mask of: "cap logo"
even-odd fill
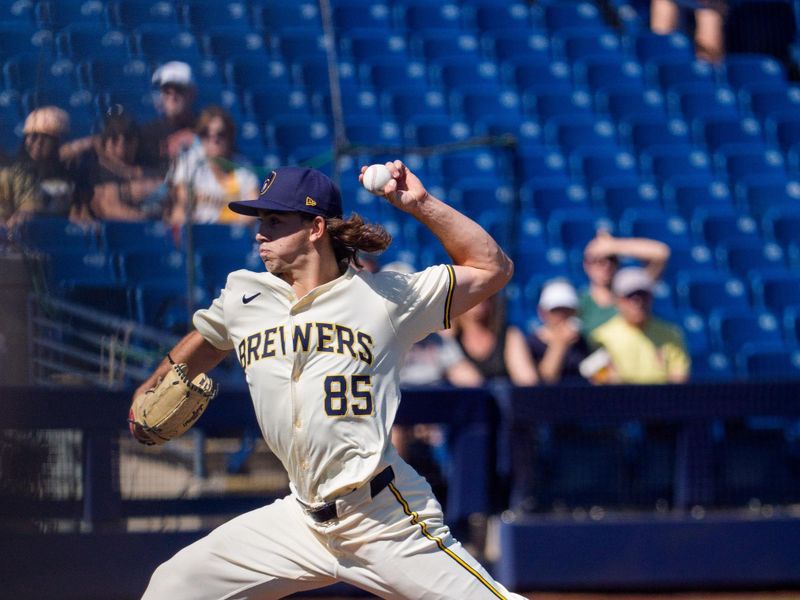
[[[265,194],[270,187],[275,181],[277,175],[274,169],[270,174],[264,181],[260,191],[260,195]]]
[[[305,200],[305,205],[308,206],[317,206],[317,202],[314,200],[309,196],[307,196]]]

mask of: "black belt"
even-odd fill
[[[323,523],[338,518],[338,515],[335,501],[332,501],[315,508],[305,508],[306,513],[315,521],[319,523]],[[371,498],[373,498],[391,483],[394,478],[394,472],[390,465],[374,477],[369,481]]]

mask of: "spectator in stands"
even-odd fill
[[[654,384],[687,382],[690,371],[690,362],[685,347],[682,334],[678,327],[652,316],[652,292],[654,281],[648,271],[639,267],[625,267],[614,276],[612,287],[619,313],[592,332],[592,339],[607,351],[611,362],[608,383]]]
[[[669,247],[661,242],[644,238],[617,238],[602,230],[589,242],[584,251],[583,266],[589,280],[589,288],[581,294],[578,315],[582,321],[584,334],[588,334],[594,329],[605,322],[618,312],[611,286],[612,280],[619,267],[620,260],[625,257],[642,262],[652,280],[657,280],[668,262],[670,254]]]
[[[153,84],[159,88],[157,106],[162,116],[143,125],[141,129],[142,142],[138,150],[136,162],[143,167],[158,170],[162,176],[166,175],[172,160],[196,146],[195,130],[196,116],[193,110],[193,106],[196,95],[196,87],[191,67],[186,63],[178,61],[170,61],[156,69],[152,78]]]
[[[9,228],[34,214],[69,217],[78,221],[84,212],[88,194],[85,184],[85,175],[74,165],[63,162],[59,156],[60,142],[69,130],[69,116],[65,111],[54,106],[46,106],[32,111],[27,117],[23,125],[24,140],[17,158],[0,170],[0,204],[3,220]]]
[[[587,341],[581,333],[580,323],[576,316],[579,303],[577,294],[571,283],[562,279],[556,279],[545,284],[540,295],[537,311],[541,324],[528,338],[529,347],[540,377],[543,382],[549,384],[564,382],[583,382],[578,366],[590,353]]]
[[[694,32],[695,50],[697,58],[714,63],[720,63],[724,58],[725,53],[724,32],[724,23],[727,10],[727,0],[651,0],[651,28],[653,32],[661,34],[669,34],[681,28],[682,21],[686,20],[687,12],[692,11],[694,18]]]
[[[105,118],[103,130],[95,144],[95,159],[89,168],[89,180],[93,190],[90,209],[94,217],[106,220],[140,220],[162,217],[166,188],[162,179],[155,170],[148,170],[134,163],[135,157],[141,140],[139,128],[130,116],[119,105],[114,107]]]
[[[201,141],[201,150],[199,154],[187,153],[179,156],[169,180],[173,186],[174,204],[169,220],[173,225],[180,225],[188,220],[188,213],[192,211],[192,221],[202,223],[247,221],[247,217],[235,214],[227,206],[229,202],[255,198],[258,194],[258,180],[252,171],[234,162],[235,134],[235,123],[225,110],[217,106],[210,106],[202,112],[197,122],[196,131]]]
[[[499,298],[495,296],[482,302],[460,316],[453,322],[453,333],[464,354],[480,373],[484,382],[505,380],[519,386],[529,386],[539,383],[536,368],[523,333],[516,327],[506,324]]]

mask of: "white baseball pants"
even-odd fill
[[[525,600],[522,596],[510,593],[500,584],[452,537],[428,483],[399,458],[394,463],[395,480],[372,499],[367,495],[340,513],[343,517],[325,524],[316,523],[307,516],[293,495],[235,518],[179,552],[154,572],[142,600],[267,600],[344,581],[386,599],[506,599]]]

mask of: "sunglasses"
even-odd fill
[[[638,290],[624,296],[627,299],[639,299],[645,301],[652,299],[652,293],[644,290]]]
[[[56,136],[48,134],[36,132],[25,134],[25,137],[31,139],[32,141],[43,140],[57,140]]]

